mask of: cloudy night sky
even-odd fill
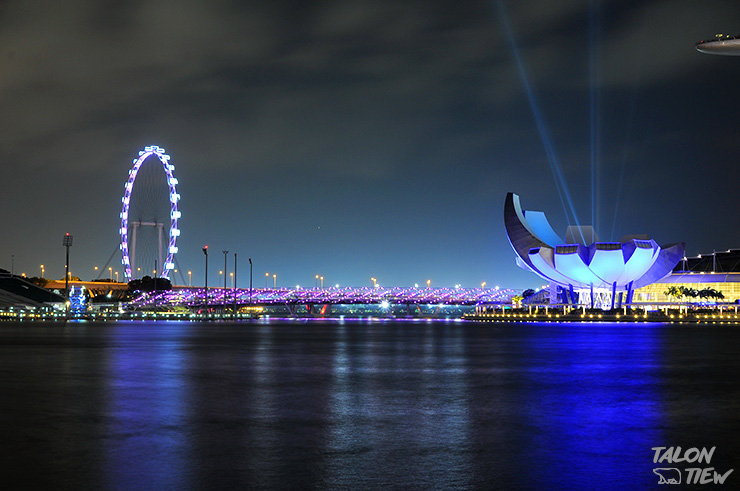
[[[203,284],[203,244],[213,251],[208,283],[215,284],[225,249],[239,254],[239,286],[248,286],[248,256],[254,261],[255,286],[263,286],[265,273],[277,274],[278,286],[313,286],[316,273],[325,277],[326,285],[365,286],[373,276],[384,286],[406,286],[431,280],[433,286],[539,287],[541,280],[517,267],[503,227],[503,204],[507,191],[519,193],[524,209],[545,210],[555,230],[563,233],[568,223],[525,84],[527,80],[582,223],[594,223],[601,240],[617,240],[624,234],[647,233],[660,244],[686,241],[688,255],[740,247],[740,214],[736,213],[737,182],[740,177],[740,58],[697,53],[695,43],[719,33],[740,34],[740,10],[736,2],[712,0],[620,1],[551,0],[438,2],[434,1],[131,1],[127,2],[15,0],[0,4],[0,268],[37,277],[44,263],[47,277],[64,277],[63,233],[74,235],[69,271],[86,280],[118,249],[121,199],[132,160],[145,145],[160,145],[172,156],[181,202],[178,267],[193,271],[193,284]],[[118,252],[109,265],[123,274]]]

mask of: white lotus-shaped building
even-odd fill
[[[633,290],[659,280],[668,275],[684,255],[685,243],[680,243],[662,246],[646,236],[626,236],[619,242],[599,242],[591,227],[569,227],[564,241],[554,232],[542,211],[522,211],[517,194],[507,193],[504,214],[506,231],[510,242],[517,255],[517,265],[537,274],[549,282],[558,303],[583,304],[609,309],[622,304],[622,294],[626,294],[626,303],[631,303]]]

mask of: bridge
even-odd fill
[[[128,290],[128,284],[126,283],[103,281],[69,281],[69,287],[84,287],[89,291],[92,296],[102,295],[111,293],[113,297],[118,298]],[[63,293],[65,288],[65,281],[63,280],[48,280],[44,287],[49,290],[57,290]]]
[[[250,306],[285,306],[293,314],[297,306],[306,306],[309,312],[318,307],[323,314],[333,305],[381,305],[387,307],[395,305],[429,305],[472,306],[482,303],[511,303],[511,298],[519,292],[509,289],[490,289],[391,287],[364,287],[358,288],[344,287],[346,288],[306,289],[269,288],[239,289],[208,288],[208,308],[221,309],[235,307],[239,309]],[[144,294],[130,303],[129,307],[136,310],[160,309],[183,307],[193,310],[203,309],[206,305],[205,288],[176,287],[170,291],[153,294]]]

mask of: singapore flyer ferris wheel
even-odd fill
[[[166,154],[164,149],[157,146],[146,146],[133,161],[122,199],[121,224],[120,229],[122,261],[127,281],[147,276],[168,278],[174,267],[174,257],[178,250],[175,242],[180,234],[177,224],[181,215],[177,205],[180,197],[176,190],[177,180],[173,175],[174,165],[170,164],[170,156]]]

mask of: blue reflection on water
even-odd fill
[[[528,341],[526,377],[532,389],[521,408],[527,430],[529,471],[534,480],[551,489],[644,489],[654,484],[651,448],[666,440],[660,429],[663,425],[658,367],[661,363],[660,325],[643,325],[636,329],[629,325],[564,325],[560,337],[530,336]]]
[[[182,350],[183,343],[177,330],[187,330],[188,324],[168,323],[156,325],[158,332],[150,332],[143,339],[138,329],[122,325],[110,332],[114,337],[114,345],[108,351],[108,373],[106,377],[108,384],[105,413],[108,424],[105,449],[107,456],[106,473],[107,485],[110,489],[153,488],[184,489],[188,480],[188,452],[186,426],[188,404],[185,377],[187,351]]]
[[[413,489],[656,489],[651,447],[675,444],[717,446],[718,468],[727,470],[740,450],[734,436],[738,431],[740,328],[673,327],[644,324],[489,324],[372,320],[263,321],[258,323],[177,323],[149,322],[0,329],[0,372],[12,375],[0,379],[0,416],[13,424],[2,426],[0,461],[13,463],[15,476],[34,475],[36,485],[84,482],[95,488],[201,489],[205,488],[382,489],[393,487]]]
[[[313,486],[343,488],[359,485],[376,488],[394,485],[475,488],[500,480],[521,488],[576,489],[632,487],[652,484],[650,448],[662,442],[658,373],[660,343],[658,327],[633,329],[620,325],[517,326],[481,332],[479,327],[422,322],[407,323],[367,321],[262,323],[245,333],[219,326],[215,336],[187,338],[176,331],[178,325],[158,326],[158,334],[120,330],[110,351],[108,477],[110,483],[134,482],[178,487],[249,481],[260,487],[282,486],[286,472]]]

